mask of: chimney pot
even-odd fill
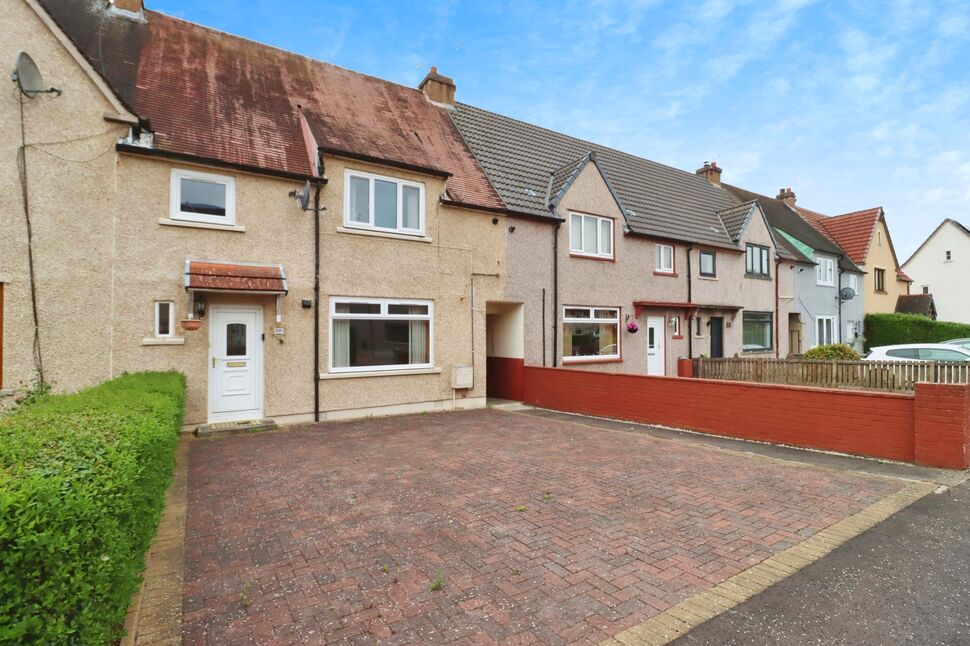
[[[796,203],[796,196],[790,187],[780,189],[776,199],[785,202],[788,206],[794,207]]]
[[[144,4],[143,0],[112,0],[112,4],[116,10],[126,11],[131,13],[140,14],[144,11]]]

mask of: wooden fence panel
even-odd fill
[[[970,363],[957,362],[875,361],[825,361],[749,358],[741,358],[698,359],[697,377],[708,379],[809,386],[831,388],[865,389],[898,392],[913,391],[917,382],[949,384],[970,383]]]

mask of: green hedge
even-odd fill
[[[952,322],[936,321],[920,315],[889,313],[869,314],[865,317],[865,350],[879,346],[910,343],[936,343],[958,338],[970,338],[970,325]]]
[[[811,360],[841,360],[852,361],[859,360],[860,356],[858,352],[850,346],[846,344],[828,344],[816,346],[805,352],[804,359]]]
[[[174,468],[174,453],[183,417],[184,377],[176,373],[140,373],[125,376],[71,395],[42,395],[32,403],[0,417],[0,643],[50,643],[105,644],[117,640],[131,598],[139,584],[146,551],[152,541],[164,504],[164,493]]]

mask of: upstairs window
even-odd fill
[[[770,277],[770,268],[769,251],[768,247],[752,244],[746,245],[746,273],[751,276],[766,277]]]
[[[613,259],[613,219],[584,214],[571,213],[569,229],[570,243],[570,254],[610,259]]]
[[[705,250],[700,252],[700,276],[705,277],[716,277],[716,253],[713,251],[709,251]]]
[[[829,257],[819,256],[817,259],[816,274],[817,272],[817,285],[824,286],[835,286],[835,263],[834,259]]]
[[[886,292],[885,281],[885,270],[876,268],[874,271],[874,288],[876,292]]]
[[[174,303],[169,301],[159,301],[155,303],[154,337],[165,338],[174,336]]]
[[[849,274],[848,281],[848,285],[857,295],[859,292],[859,275],[854,273]]]
[[[173,169],[171,175],[170,219],[231,226],[235,224],[235,183],[232,177],[179,169]]]
[[[659,273],[674,273],[674,250],[673,246],[664,244],[657,244],[655,248],[656,257],[655,266],[655,270]]]
[[[418,183],[356,171],[345,172],[345,205],[344,224],[348,227],[401,233],[411,235],[423,235],[425,228],[424,199],[424,186]]]

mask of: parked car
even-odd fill
[[[964,349],[970,350],[970,338],[962,338],[958,339],[954,339],[943,342],[944,344],[949,345],[955,345],[963,348]]]
[[[957,345],[942,343],[925,343],[923,344],[906,344],[883,346],[872,348],[862,359],[869,361],[934,361],[965,362],[970,361],[970,349],[966,349]]]

